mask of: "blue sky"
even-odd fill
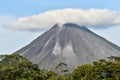
[[[39,31],[35,32],[34,32],[13,29],[6,27],[5,24],[9,23],[14,20],[20,17],[30,16],[42,13],[46,11],[58,9],[72,8],[87,9],[93,8],[98,9],[111,9],[109,10],[120,12],[120,0],[0,0],[0,54],[12,53],[17,50],[21,48],[32,41],[33,40],[38,36],[44,32]],[[115,26],[117,27],[112,27],[104,29],[96,29],[90,28],[91,30],[104,37],[110,41],[120,46],[120,30],[120,26]]]

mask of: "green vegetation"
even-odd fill
[[[72,74],[75,80],[120,80],[120,58],[119,57],[112,57],[114,56],[110,57],[108,61],[107,61],[103,59],[102,59],[97,62],[93,62],[93,64],[92,65],[88,64],[85,64],[79,67],[72,72]],[[119,60],[117,59],[119,58]]]
[[[0,80],[45,80],[52,76],[53,75],[55,75],[55,73],[51,71],[43,70],[41,70],[37,67],[39,66],[35,64],[31,64],[33,63],[29,61],[25,58],[17,54],[13,54],[11,55],[6,55],[6,58],[5,56],[0,58],[2,58],[2,60],[0,62]]]
[[[32,64],[32,62],[21,56],[17,54],[13,54],[11,55],[1,55],[0,58],[0,80],[120,80],[120,57],[118,57],[112,56],[108,58],[108,60],[101,59],[101,60],[94,62],[92,63],[94,64],[86,64],[79,66],[75,69],[71,72],[73,73],[66,74],[70,71],[67,70],[67,64],[63,63],[58,63],[60,64],[56,65],[56,70],[57,70],[59,74],[56,73],[52,71],[44,70],[39,69],[39,66],[36,64]]]

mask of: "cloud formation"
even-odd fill
[[[31,16],[21,17],[11,23],[11,27],[13,28],[25,30],[39,30],[37,29],[42,30],[47,29],[51,27],[57,23],[62,23],[60,24],[69,23],[75,23],[79,25],[83,25],[88,27],[101,28],[106,28],[108,27],[120,25],[120,12],[112,11],[108,9],[93,9],[95,8],[83,10],[84,9],[75,9],[70,8],[66,9],[61,9],[53,10],[38,14]]]

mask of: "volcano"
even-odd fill
[[[106,59],[107,57],[114,56],[120,56],[120,47],[112,43],[105,39],[94,33],[84,26],[80,26],[76,24],[71,23],[67,23],[62,25],[58,24],[54,25],[52,28],[43,34],[26,46],[14,53],[17,53],[25,57],[31,61],[35,64],[38,64],[40,67],[41,68],[54,70],[57,64],[61,63],[66,63],[68,68],[71,70],[83,64],[87,63],[91,63],[94,61],[96,61],[102,59]]]

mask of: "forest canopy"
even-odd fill
[[[51,71],[43,69],[43,70],[38,68],[40,67],[36,64],[34,64],[30,61],[24,57],[21,56],[17,54],[14,54],[10,55],[1,55],[0,58],[0,80],[120,80],[120,57],[112,56],[107,59],[108,60],[103,59],[96,61],[91,64],[84,64],[74,69],[71,73],[67,74],[65,73],[69,70],[63,70],[64,65],[66,68],[67,66],[67,64],[65,63],[58,63],[58,65],[56,65],[56,69],[61,69],[59,73],[55,73],[54,71]]]

